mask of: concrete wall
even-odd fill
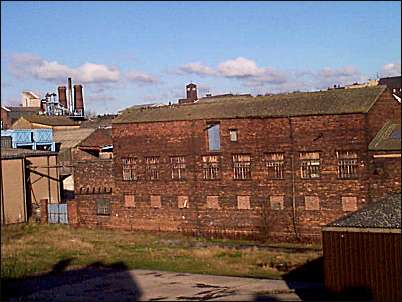
[[[49,203],[60,203],[60,184],[58,180],[59,179],[58,170],[55,166],[57,165],[57,156],[42,156],[40,157],[28,157],[27,159],[33,167],[39,167],[37,168],[33,168],[33,172],[30,173],[30,177],[32,186],[31,196],[31,200],[34,205],[39,206],[40,199],[48,199]]]
[[[24,159],[1,159],[1,173],[2,171],[1,180],[1,224],[9,224],[25,222],[26,218],[25,190],[24,185]]]

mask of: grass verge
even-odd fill
[[[83,228],[77,229],[68,226],[60,225],[23,224],[1,227],[1,278],[22,278],[52,271],[55,264],[63,260],[70,259],[67,269],[83,268],[96,262],[101,262],[107,266],[117,262],[122,262],[130,269],[152,269],[179,272],[234,276],[240,276],[270,278],[279,278],[285,273],[321,256],[321,251],[315,248],[297,252],[288,252],[281,250],[266,250],[256,247],[251,247],[236,249],[236,242],[231,242],[231,247],[225,247],[215,241],[197,238],[190,238],[177,234],[117,231],[113,230],[87,229]],[[304,245],[297,244],[292,247],[299,248]],[[293,246],[287,243],[288,248]],[[208,244],[204,245],[199,242]]]

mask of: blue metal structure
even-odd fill
[[[12,148],[27,147],[31,146],[31,150],[38,150],[38,146],[48,146],[51,151],[55,151],[55,143],[53,140],[53,129],[10,129],[8,130],[1,130],[1,136],[10,136],[12,139]]]

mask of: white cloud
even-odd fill
[[[179,68],[179,73],[183,73],[196,74],[201,76],[205,76],[205,75],[209,76],[214,75],[216,74],[215,70],[207,66],[202,65],[200,62],[192,62],[194,63],[190,63],[186,64]]]
[[[159,80],[155,77],[151,75],[142,72],[136,71],[128,71],[126,74],[126,78],[130,81],[135,82],[139,84],[155,84],[159,83]]]
[[[27,53],[21,54],[13,54],[10,58],[9,67],[12,74],[19,78],[30,77],[51,82],[64,81],[69,77],[72,77],[75,81],[83,83],[94,83],[117,82],[120,78],[120,72],[118,68],[109,66],[103,64],[85,63],[75,68],[73,68],[55,61],[48,61],[36,55]]]
[[[263,74],[265,70],[262,68],[257,67],[255,61],[247,59],[242,57],[237,58],[232,60],[228,60],[219,64],[218,66],[218,70],[221,75],[227,77],[231,77],[244,78],[248,77],[257,76]]]
[[[399,63],[388,63],[390,64],[385,64],[380,72],[381,77],[385,77],[400,76],[401,74],[401,64]]]

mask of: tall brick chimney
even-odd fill
[[[198,99],[197,94],[197,86],[195,84],[191,83],[187,85],[186,86],[186,93],[188,102],[193,102],[197,100]]]

